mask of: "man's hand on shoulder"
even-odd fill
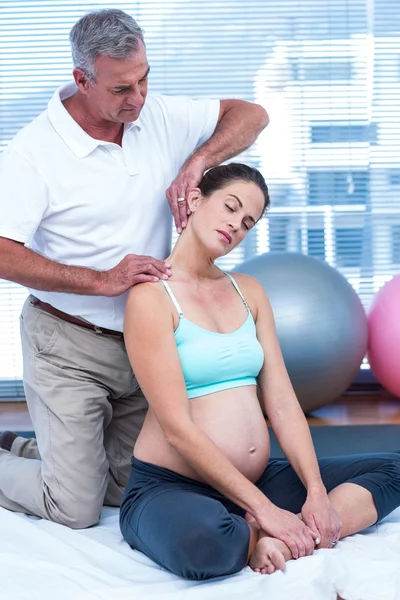
[[[172,272],[169,264],[164,261],[147,256],[128,254],[113,268],[99,273],[97,295],[109,297],[119,296],[138,283],[149,282],[157,282],[163,279],[168,279]]]

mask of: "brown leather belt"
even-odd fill
[[[32,295],[31,295],[29,299],[30,303],[35,307],[40,309],[46,312],[63,320],[78,326],[94,331],[99,334],[105,334],[117,336],[123,339],[123,333],[119,331],[111,330],[103,327],[99,327],[75,317],[57,309],[48,303],[44,302]]]

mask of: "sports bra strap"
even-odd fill
[[[165,280],[161,280],[175,307],[177,311],[180,319],[184,314],[178,302],[169,285]],[[226,276],[230,279],[233,285],[240,296],[248,312],[250,313],[249,307],[238,285],[233,277],[230,273],[223,271]]]
[[[240,296],[249,313],[250,313],[250,310],[248,305],[238,285],[233,276],[229,273],[225,271],[222,272],[226,273],[224,274],[228,276],[236,290]]]
[[[183,315],[183,312],[172,291],[169,285],[166,281],[161,279],[161,281],[163,284],[173,303],[178,313],[180,319]]]

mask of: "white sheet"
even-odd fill
[[[15,600],[221,600],[336,600],[338,594],[346,600],[400,600],[400,509],[394,512],[379,525],[340,542],[335,549],[318,551],[312,556],[288,563],[286,571],[264,576],[253,572],[248,568],[233,576],[205,582],[192,582],[183,580],[163,570],[139,552],[132,551],[122,538],[118,526],[118,509],[104,508],[100,525],[87,530],[74,531],[47,521],[0,509],[0,600]]]

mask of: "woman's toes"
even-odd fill
[[[284,557],[282,553],[278,550],[275,550],[270,552],[270,558],[275,570],[275,568],[281,570],[285,570],[286,566],[286,562]]]
[[[286,565],[285,556],[277,546],[278,540],[277,542],[272,538],[265,537],[259,540],[251,557],[249,563],[250,567],[256,572],[264,574],[273,574],[277,569],[284,570]]]
[[[269,564],[266,569],[267,574],[273,574],[275,571],[276,570],[274,565],[273,564]]]
[[[264,575],[269,574],[273,574],[276,570],[273,564],[271,563],[267,563],[260,571],[260,573]]]

